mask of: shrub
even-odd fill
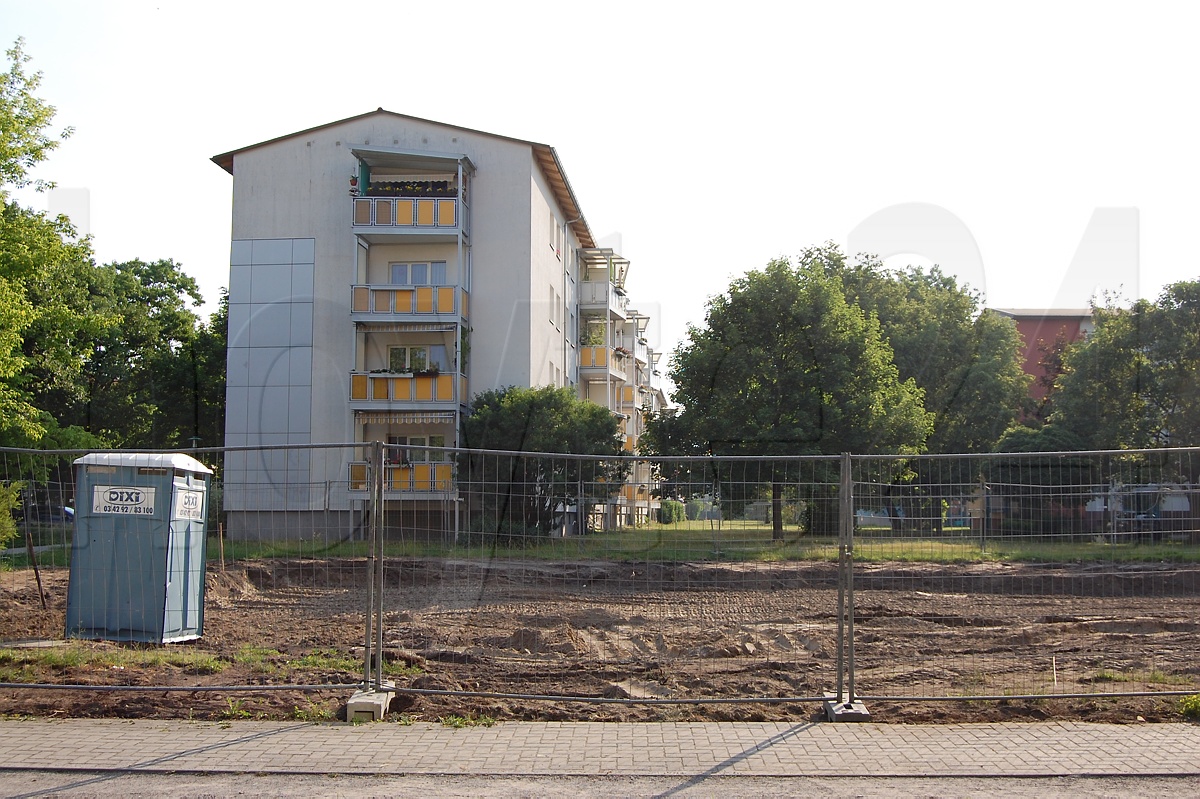
[[[686,518],[686,513],[684,504],[675,500],[662,500],[658,512],[658,521],[663,524],[671,524],[684,521]]]
[[[1200,694],[1192,694],[1181,699],[1179,705],[1180,711],[1184,718],[1190,721],[1200,722]]]
[[[8,485],[0,484],[0,549],[6,548],[10,541],[16,537],[18,530],[12,513],[19,506],[21,499],[20,492],[24,484],[16,482]]]

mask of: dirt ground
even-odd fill
[[[387,561],[383,650],[399,687],[424,690],[650,699],[819,697],[837,687],[838,590],[835,566],[821,563],[713,564],[493,562],[407,559]],[[1176,697],[1024,699],[1025,694],[1200,690],[1200,567],[1159,564],[1131,566],[987,564],[955,567],[914,564],[862,566],[855,574],[855,688],[876,721],[899,722],[1067,719],[1112,722],[1179,720]],[[365,635],[364,560],[251,561],[208,572],[203,638],[169,648],[213,655],[223,664],[219,671],[167,665],[127,667],[53,664],[27,672],[18,680],[61,684],[207,686],[342,683],[344,689],[322,691],[168,692],[0,689],[0,714],[186,718],[322,718],[339,712],[362,671],[345,667],[346,657],[361,660]],[[400,694],[391,709],[399,718],[433,720],[450,715],[531,720],[802,720],[819,716],[819,702],[732,704],[596,704],[516,698]],[[49,609],[42,610],[32,572],[0,572],[0,648],[62,639],[68,576],[61,568],[41,574]],[[927,701],[944,696],[992,696],[991,700]],[[93,648],[140,647],[97,642]]]

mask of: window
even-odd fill
[[[406,347],[402,346],[390,346],[388,350],[388,371],[395,373],[405,373],[425,370],[429,362],[428,355],[428,348],[423,346]],[[434,349],[439,349],[444,353],[446,347],[438,345]]]
[[[432,262],[397,263],[390,263],[391,277],[391,285],[434,286],[440,286],[449,285],[447,274],[447,261],[434,261]]]
[[[414,436],[399,436],[387,435],[386,462],[393,465],[444,461],[448,460],[448,454],[440,451],[431,451],[426,447],[442,448],[446,446],[445,435]]]
[[[388,346],[388,371],[394,373],[407,373],[418,372],[435,369],[440,372],[447,372],[451,370],[451,364],[448,354],[448,349],[446,345],[435,344],[418,346]]]

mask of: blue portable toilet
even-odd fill
[[[167,643],[198,638],[203,632],[206,524],[211,469],[185,454],[93,453],[76,460],[75,528],[72,546],[66,615],[66,637],[120,641]]]

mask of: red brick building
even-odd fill
[[[994,308],[995,312],[1014,319],[1024,342],[1022,366],[1025,372],[1035,378],[1030,387],[1030,396],[1040,404],[1048,391],[1042,383],[1045,372],[1042,362],[1045,351],[1052,348],[1058,336],[1062,334],[1067,342],[1074,342],[1094,328],[1091,309],[1008,309]]]

